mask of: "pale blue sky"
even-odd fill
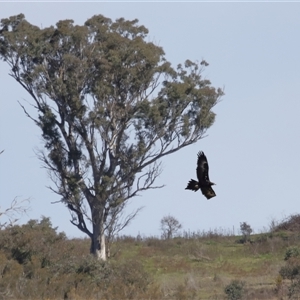
[[[225,87],[225,95],[214,110],[217,114],[216,122],[208,132],[208,137],[189,147],[165,158],[163,162],[164,171],[156,183],[167,185],[163,189],[148,191],[133,199],[128,207],[129,212],[140,206],[144,208],[130,226],[124,230],[124,234],[160,235],[159,222],[163,216],[171,214],[181,222],[184,230],[198,231],[219,228],[230,229],[239,227],[240,222],[248,222],[257,232],[268,226],[272,218],[279,219],[293,213],[300,213],[300,17],[300,3],[108,3],[8,3],[0,2],[0,19],[21,13],[25,14],[27,20],[38,26],[47,27],[62,19],[72,19],[80,25],[95,14],[101,14],[112,19],[123,17],[127,19],[139,19],[140,23],[150,29],[148,39],[163,47],[166,53],[166,58],[175,66],[187,59],[200,61],[204,59],[210,64],[203,75],[217,87]],[[71,224],[68,210],[61,204],[50,204],[60,198],[46,188],[51,182],[34,153],[34,149],[42,146],[39,129],[24,114],[17,101],[31,101],[30,97],[8,74],[8,65],[0,62],[0,150],[6,149],[0,157],[0,180],[1,208],[7,207],[14,197],[31,198],[31,210],[20,222],[38,218],[42,215],[49,216],[54,225],[71,237],[85,236]],[[188,180],[197,177],[195,173],[197,154],[202,149],[208,157],[210,168],[210,179],[218,184],[214,187],[218,196],[208,201],[200,194],[184,190]]]

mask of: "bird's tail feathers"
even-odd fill
[[[191,190],[197,192],[195,191],[199,190],[199,186],[198,182],[192,179],[188,182],[188,184],[186,188],[187,190]]]

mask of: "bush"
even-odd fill
[[[299,276],[300,272],[300,265],[289,265],[281,267],[279,273],[282,277],[284,279],[294,280],[295,278]]]
[[[299,299],[300,291],[300,279],[299,279],[295,281],[291,283],[291,284],[288,288],[288,295],[289,299]]]
[[[243,295],[245,291],[244,286],[245,286],[245,282],[238,280],[232,280],[230,284],[225,287],[224,291],[227,296],[227,299],[234,300],[242,299]]]
[[[287,260],[291,258],[292,257],[299,257],[300,255],[300,248],[296,247],[289,247],[286,251],[284,260]]]
[[[300,249],[297,247],[289,247],[286,251],[284,259],[285,260],[287,261],[287,264],[280,269],[279,273],[282,277],[284,279],[288,279],[292,281],[297,278],[300,278]]]
[[[49,218],[43,217],[40,221],[36,220],[31,220],[26,224],[21,226],[17,225],[12,226],[0,231],[0,247],[6,253],[7,257],[18,261],[18,263],[23,264],[30,262],[33,256],[38,255],[41,262],[45,267],[49,262],[49,256],[54,253],[52,249],[55,244],[59,244],[67,239],[65,233],[56,233],[57,228],[53,228]]]
[[[288,295],[289,299],[299,299],[298,296],[300,293],[300,250],[299,248],[294,246],[295,247],[291,247],[287,248],[284,259],[286,261],[286,265],[282,267],[279,271],[279,273],[282,278],[282,279],[286,279],[290,280],[290,282],[288,286]]]

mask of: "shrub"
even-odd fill
[[[291,283],[291,284],[288,288],[288,295],[289,299],[299,299],[300,291],[300,279],[298,278],[299,279],[295,281]]]
[[[4,250],[8,258],[16,259],[21,264],[28,263],[34,255],[38,255],[41,262],[44,266],[49,264],[49,257],[51,254],[53,245],[66,240],[66,237],[64,233],[56,233],[57,228],[53,228],[49,218],[43,217],[40,221],[36,220],[31,220],[26,224],[21,226],[17,225],[12,226],[0,231],[0,248]]]
[[[224,291],[227,296],[227,299],[234,300],[242,299],[243,295],[245,291],[244,286],[245,286],[245,282],[238,280],[232,280],[230,284],[225,287]]]
[[[299,299],[298,296],[300,293],[300,250],[299,248],[294,246],[295,247],[290,247],[286,249],[284,260],[286,261],[286,265],[282,267],[279,271],[279,275],[283,278],[281,279],[286,279],[290,280],[290,282],[288,286],[288,291],[287,296],[288,294],[289,299]],[[278,291],[280,290],[280,286],[279,285]]]
[[[288,279],[292,281],[297,278],[300,278],[300,249],[297,247],[289,247],[286,251],[284,259],[285,260],[287,261],[286,265],[282,267],[281,268],[279,272],[283,279]]]
[[[294,280],[295,278],[299,276],[300,272],[300,265],[289,265],[281,267],[279,273],[282,277],[284,279]]]
[[[292,257],[299,257],[300,255],[300,248],[293,246],[295,247],[289,247],[286,251],[284,260],[287,260],[291,258]]]

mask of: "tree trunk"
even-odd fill
[[[103,213],[102,214],[100,210],[93,209],[92,214],[93,230],[92,234],[91,241],[90,253],[94,255],[98,260],[101,260],[106,261],[107,259],[106,253],[105,236],[104,230]]]

